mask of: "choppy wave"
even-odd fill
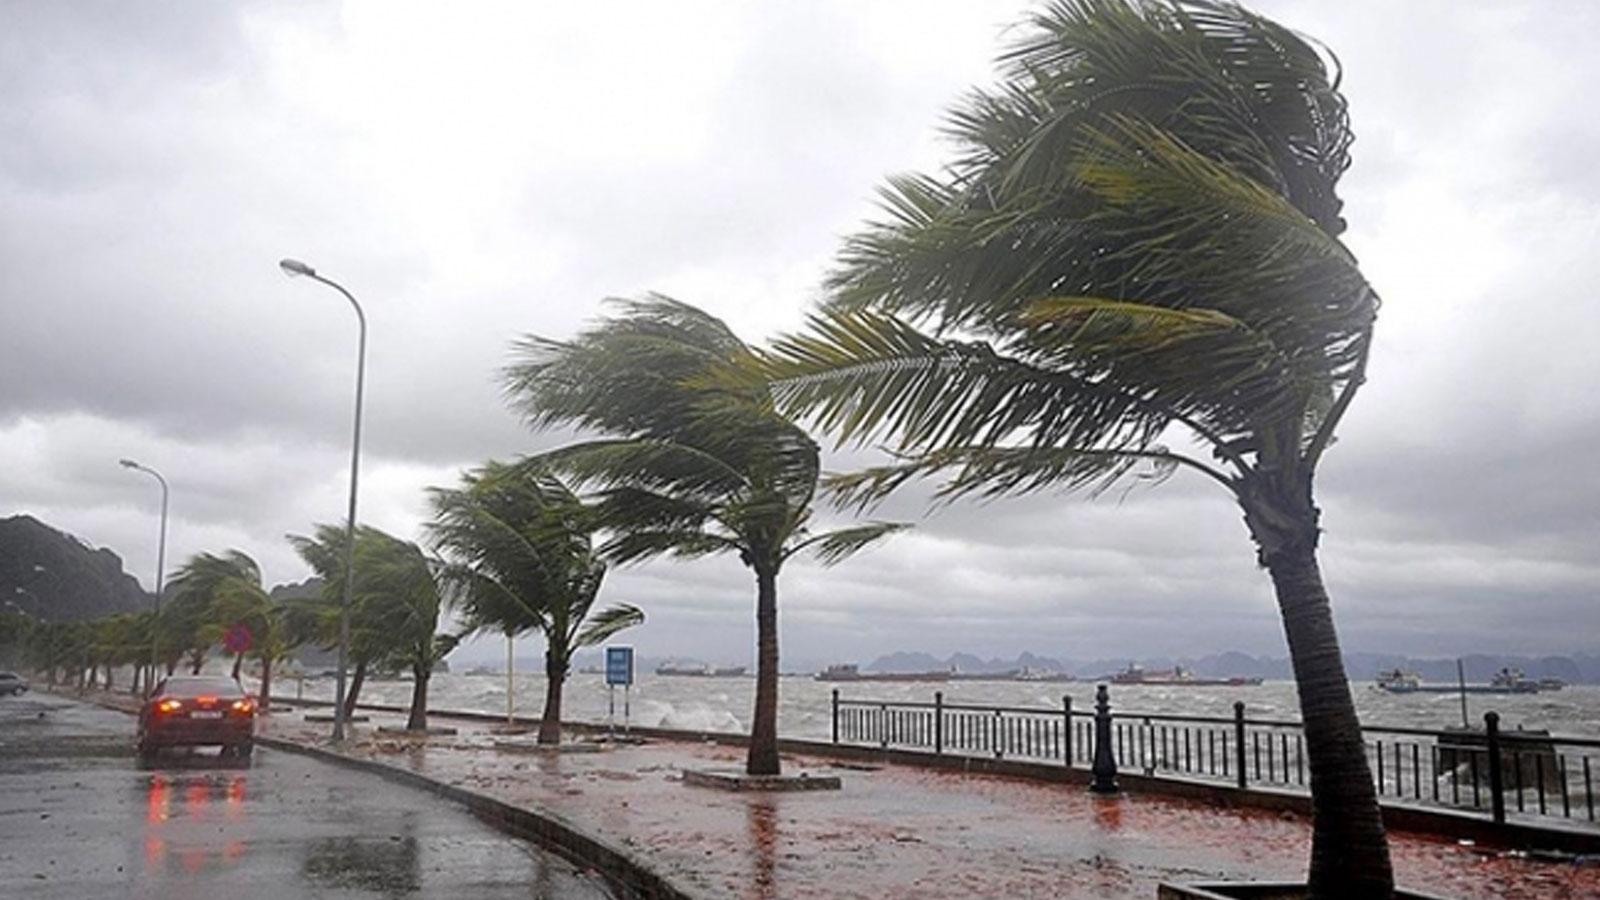
[[[800,677],[785,677],[780,682],[779,730],[785,737],[826,738],[830,731],[831,690],[837,687],[844,698],[892,701],[930,701],[937,689],[951,702],[1060,709],[1067,697],[1075,710],[1093,710],[1094,683],[1080,682],[1041,688],[1037,683],[981,682],[939,685],[920,683],[826,684]],[[754,678],[667,677],[645,674],[627,694],[633,725],[700,731],[747,731],[754,701]],[[1236,700],[1245,702],[1247,715],[1259,718],[1298,718],[1298,703],[1292,682],[1271,682],[1251,687],[1111,686],[1112,706],[1119,711],[1230,717]],[[1600,736],[1600,687],[1574,685],[1554,694],[1470,696],[1469,717],[1477,723],[1488,709],[1499,712],[1505,727],[1546,728],[1557,734]],[[1373,689],[1370,683],[1353,683],[1358,710],[1365,724],[1433,728],[1461,724],[1459,697],[1435,694],[1393,695]],[[506,711],[505,676],[442,674],[432,679],[430,707],[500,714]],[[624,691],[609,694],[600,675],[580,673],[570,677],[563,702],[568,719],[604,723],[614,698],[616,722],[622,723]],[[516,714],[535,717],[542,708],[545,686],[542,674],[518,674],[513,678]],[[410,702],[410,681],[369,681],[363,691],[365,701],[402,705]],[[307,698],[332,699],[332,678],[282,681],[280,690],[291,695],[298,690]]]

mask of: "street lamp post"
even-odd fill
[[[169,498],[169,486],[164,477],[154,469],[140,464],[133,460],[124,458],[118,461],[124,468],[145,473],[155,478],[160,485],[162,493],[157,569],[155,577],[154,608],[155,617],[159,617],[163,587],[164,571],[164,558],[168,520]],[[159,666],[159,623],[153,620],[152,624],[150,668],[145,687],[147,696],[152,690]]]
[[[356,313],[359,325],[358,357],[345,558],[345,582],[340,605],[339,631],[333,741],[340,742],[345,739],[346,721],[345,700],[347,659],[349,639],[349,611],[352,599],[354,574],[353,561],[355,538],[364,377],[364,365],[367,336],[367,325],[363,309],[351,293],[339,284],[318,274],[312,267],[301,261],[286,258],[280,261],[280,268],[290,277],[305,276],[335,289],[347,299]]]

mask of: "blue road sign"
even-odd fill
[[[630,646],[614,646],[606,648],[606,684],[612,686],[630,686],[634,680],[634,649]]]

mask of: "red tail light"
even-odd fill
[[[182,709],[182,701],[175,699],[168,699],[160,702],[156,707],[157,712],[163,714],[169,714],[174,713]]]
[[[255,709],[255,704],[253,700],[246,699],[233,702],[231,708],[233,711],[242,715],[250,715],[254,713]]]

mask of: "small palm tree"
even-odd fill
[[[1076,0],[1045,7],[1005,58],[1005,86],[976,94],[951,117],[961,152],[948,177],[898,177],[886,190],[889,218],[849,240],[831,284],[832,300],[807,334],[780,341],[762,368],[786,411],[811,415],[843,441],[890,437],[898,461],[835,482],[843,500],[871,504],[911,478],[939,475],[945,496],[1010,494],[1048,488],[1100,490],[1127,477],[1159,479],[1182,467],[1222,486],[1241,507],[1261,565],[1271,574],[1292,658],[1306,734],[1315,819],[1309,884],[1314,897],[1389,896],[1393,881],[1385,834],[1317,557],[1320,515],[1313,498],[1313,476],[1364,376],[1378,299],[1337,237],[1345,227],[1335,189],[1352,139],[1344,100],[1317,50],[1291,30],[1230,3]]]
[[[689,305],[661,296],[619,303],[622,312],[565,343],[531,336],[517,344],[507,384],[515,403],[535,427],[570,423],[605,435],[545,454],[543,461],[597,492],[599,522],[613,534],[601,552],[616,563],[628,563],[664,555],[691,558],[717,553],[734,553],[755,575],[757,587],[757,688],[747,768],[751,775],[780,774],[777,740],[778,645],[776,584],[783,565],[797,553],[810,550],[826,564],[837,562],[902,526],[892,523],[873,523],[818,534],[808,530],[820,471],[818,446],[797,424],[773,411],[763,385],[722,385],[714,374],[751,351],[721,320]]]
[[[203,592],[183,589],[184,586],[169,580],[169,591],[155,619],[155,645],[159,661],[164,665],[165,674],[171,676],[183,659],[188,656],[192,673],[198,674],[213,641],[209,625],[210,597]],[[169,577],[176,580],[177,572]]]
[[[465,476],[461,489],[432,489],[435,519],[429,526],[432,539],[450,560],[443,573],[450,587],[452,601],[463,613],[469,630],[500,632],[508,636],[538,630],[545,637],[547,693],[538,736],[539,743],[558,743],[561,735],[562,691],[574,651],[601,643],[618,632],[643,621],[643,613],[632,605],[618,604],[601,611],[593,610],[607,568],[592,546],[599,518],[564,483],[535,462],[512,464],[492,462]]]
[[[289,534],[285,538],[323,583],[320,597],[291,602],[293,627],[306,641],[327,650],[336,648],[339,640],[340,616],[345,578],[346,530],[344,526],[323,523],[315,526],[311,536]],[[360,564],[363,548],[372,545],[386,546],[397,539],[371,526],[359,525],[356,530],[356,583],[349,612],[348,658],[353,667],[345,698],[345,715],[353,715],[368,673],[392,648],[396,637],[390,630],[389,615],[392,611],[384,602],[362,603],[360,581],[365,575]]]
[[[374,650],[381,665],[409,668],[413,675],[413,692],[408,714],[407,729],[425,731],[428,690],[434,668],[459,643],[459,636],[437,633],[443,597],[442,580],[445,564],[429,557],[416,544],[404,541],[373,528],[358,538],[355,557],[357,575],[354,602],[362,622],[381,623],[381,645]]]
[[[205,553],[196,554],[174,576],[175,599],[192,604],[205,603],[208,623],[197,629],[207,644],[214,644],[233,627],[242,626],[250,632],[251,646],[247,653],[262,664],[258,703],[264,710],[269,704],[273,667],[293,650],[295,637],[284,624],[284,609],[273,601],[262,586],[259,566],[251,557],[237,550],[231,550],[221,556]],[[245,653],[238,653],[233,668],[233,676],[238,679]]]

